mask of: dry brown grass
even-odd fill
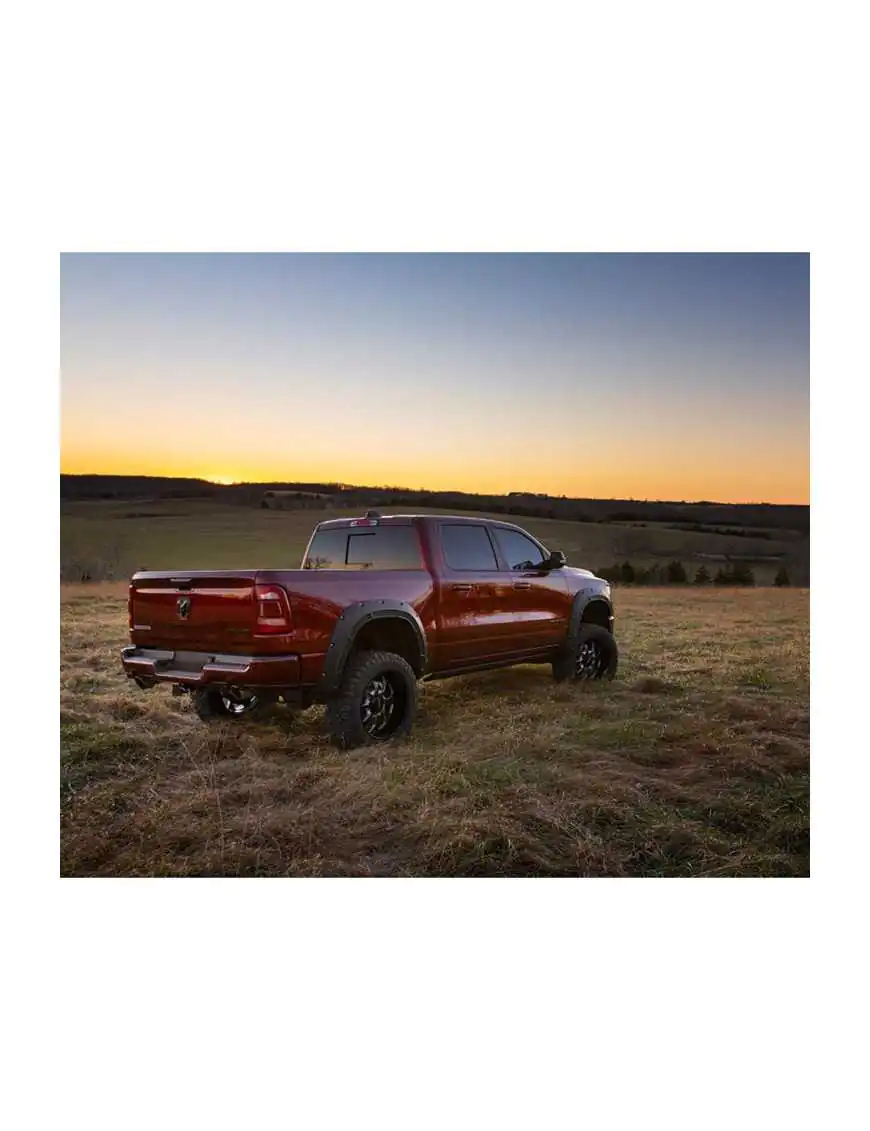
[[[526,667],[424,685],[414,738],[391,746],[341,753],[328,746],[319,709],[291,717],[280,709],[261,723],[205,725],[169,690],[139,691],[121,673],[118,654],[126,639],[125,584],[62,588],[61,775],[61,871],[63,875],[406,876],[742,876],[809,875],[809,594],[805,591],[619,590],[616,595],[622,671],[613,685],[578,688],[554,684],[547,668]]]

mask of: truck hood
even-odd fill
[[[609,583],[588,570],[576,567],[565,566],[562,571],[568,576],[572,576],[578,579],[591,580],[597,582],[599,587],[604,591],[608,591],[610,587]]]

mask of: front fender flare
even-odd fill
[[[584,589],[575,594],[573,601],[569,620],[568,637],[568,643],[576,639],[583,619],[583,615],[587,607],[595,601],[599,601],[607,607],[610,620],[610,627],[612,632],[613,620],[613,608],[612,601],[598,589]]]

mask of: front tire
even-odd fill
[[[554,677],[558,683],[568,680],[580,682],[591,680],[612,680],[616,674],[618,663],[618,648],[613,634],[603,627],[592,624],[581,624],[578,634],[552,663]]]
[[[388,741],[410,732],[417,710],[417,679],[410,665],[399,655],[386,652],[360,652],[349,659],[343,675],[340,690],[326,705],[326,723],[333,743],[343,749]]]

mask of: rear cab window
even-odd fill
[[[411,525],[385,524],[377,526],[326,528],[315,532],[303,562],[303,569],[354,570],[419,570],[424,568],[417,529]]]

